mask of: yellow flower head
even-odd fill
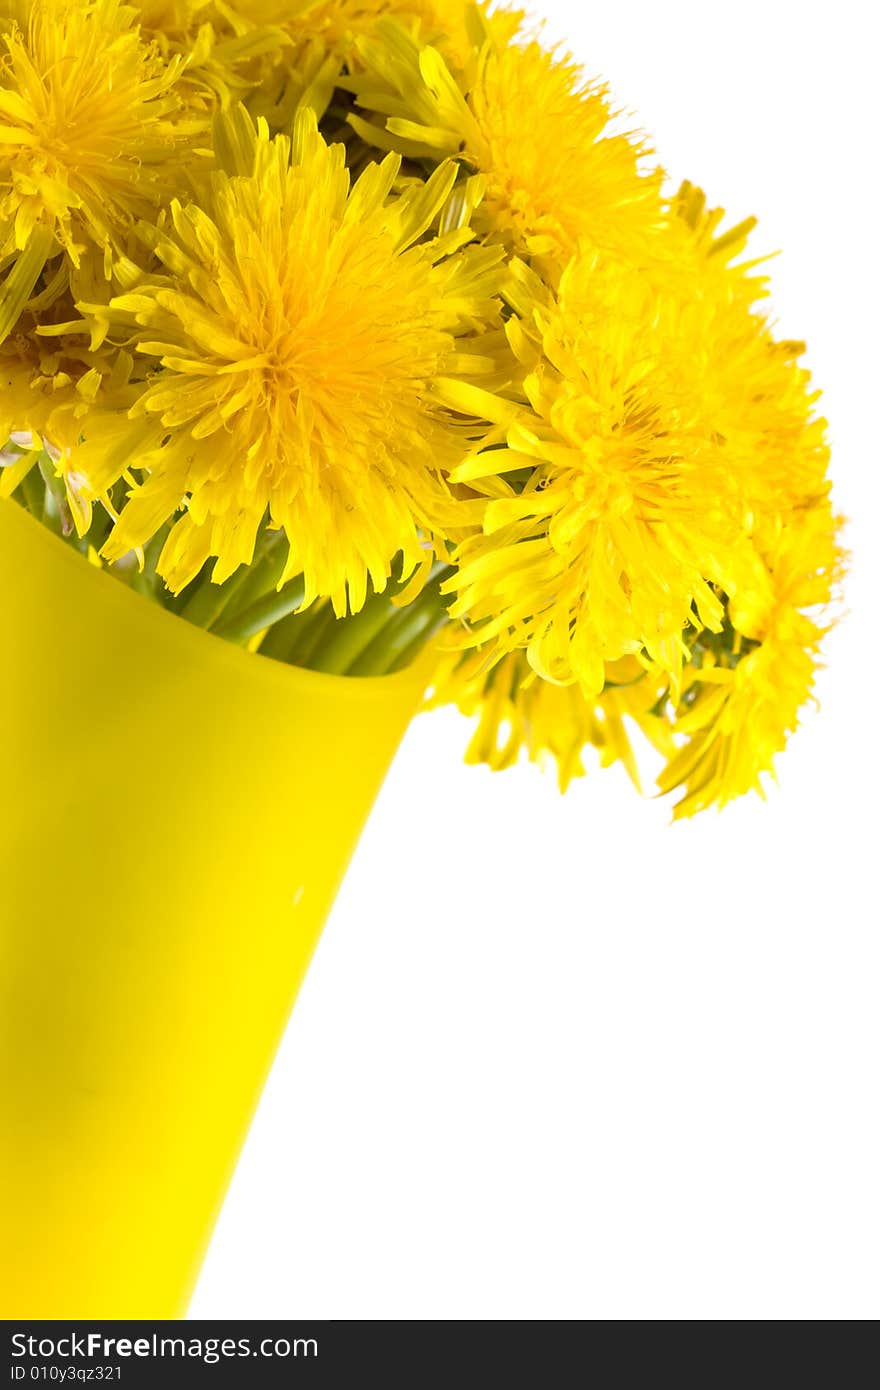
[[[534,669],[550,681],[578,682],[590,698],[603,690],[606,663],[630,654],[668,677],[674,702],[696,633],[722,631],[726,603],[739,633],[761,640],[773,601],[768,558],[780,529],[802,513],[827,507],[825,422],[813,415],[815,395],[797,359],[803,345],[776,341],[755,308],[764,283],[730,258],[743,248],[747,224],[716,237],[718,215],[702,213],[701,195],[687,196],[652,242],[649,254],[632,264],[583,248],[565,272],[554,297],[525,268],[514,266],[508,296],[515,311],[507,332],[524,371],[520,401],[440,383],[442,399],[478,410],[496,427],[487,443],[453,473],[455,483],[471,485],[485,497],[482,530],[460,546],[454,614],[471,624],[471,642],[502,652],[524,646]]]
[[[477,6],[466,0],[367,0],[240,0],[234,7],[242,16],[253,22],[284,25],[294,38],[320,38],[329,49],[344,53],[358,37],[372,35],[380,18],[388,16],[396,18],[429,41],[449,41],[455,49],[467,45],[468,20],[477,14]]]
[[[592,252],[575,259],[563,275],[558,298],[550,300],[521,268],[513,296],[524,314],[508,325],[512,344],[523,365],[526,408],[482,397],[483,412],[503,430],[504,444],[477,452],[452,475],[456,482],[471,484],[487,496],[482,531],[460,546],[454,614],[469,619],[475,643],[527,648],[534,669],[550,681],[579,681],[588,697],[598,695],[605,682],[605,663],[638,654],[675,679],[687,652],[681,634],[691,622],[710,629],[720,625],[723,609],[713,586],[722,579],[732,545],[740,539],[739,503],[723,464],[723,453],[705,426],[689,359],[698,352],[702,310],[688,299],[659,291],[648,276]],[[446,399],[466,403],[461,388],[443,388]]]
[[[374,34],[381,19],[392,17],[419,41],[435,44],[453,66],[463,66],[472,62],[488,31],[504,34],[514,31],[521,17],[515,14],[489,15],[488,4],[474,0],[338,0],[136,0],[144,29],[156,37],[165,52],[186,55],[187,67],[181,90],[196,107],[226,108],[237,99],[246,101],[253,115],[266,117],[272,129],[286,129],[303,95],[320,116],[326,108],[343,65],[356,60],[356,41]]]
[[[684,817],[712,805],[721,806],[752,789],[763,793],[761,778],[772,771],[774,759],[798,724],[801,709],[812,693],[820,641],[829,624],[825,614],[841,574],[842,556],[837,539],[839,524],[827,504],[804,513],[778,528],[776,544],[767,555],[766,583],[772,595],[760,640],[748,639],[731,630],[729,642],[697,641],[691,663],[685,673],[685,688],[671,728],[680,746],[658,781],[662,791],[683,790],[674,815]]]
[[[450,165],[394,194],[399,159],[371,166],[350,191],[343,146],[324,144],[311,110],[299,113],[293,140],[270,136],[240,109],[217,122],[216,147],[221,167],[200,207],[173,204],[170,225],[152,239],[167,272],[114,299],[106,313],[95,305],[95,337],[114,332],[155,361],[156,368],[126,428],[91,417],[71,464],[96,498],[127,468],[141,470],[145,481],[135,488],[104,551],[111,560],[145,543],[169,517],[184,507],[165,547],[159,569],[175,591],[187,584],[211,555],[219,558],[213,577],[219,582],[250,559],[263,518],[286,533],[291,550],[286,575],[305,574],[306,604],[317,594],[330,596],[338,612],[361,607],[369,574],[376,589],[383,589],[396,551],[410,571],[420,561],[449,501],[443,474],[462,454],[461,426],[430,395],[431,380],[442,370],[467,378],[494,365],[480,353],[480,327],[497,322],[495,252],[462,247],[471,234],[461,227],[424,239],[448,200],[456,174]]]
[[[534,42],[486,43],[472,72],[456,79],[437,50],[421,46],[394,25],[383,25],[378,38],[359,47],[368,72],[349,81],[361,105],[374,114],[369,121],[353,115],[350,123],[367,140],[415,157],[459,156],[485,179],[486,195],[480,213],[479,227],[523,254],[565,262],[583,238],[605,248],[639,248],[661,217],[659,174],[642,170],[643,147],[635,138],[611,129],[611,112],[604,89],[587,80],[576,64]]]
[[[293,53],[290,38],[279,24],[268,21],[269,6],[257,4],[229,5],[223,0],[135,0],[142,31],[168,62],[175,60],[183,65],[176,90],[183,106],[194,114],[209,116],[240,101],[260,97],[260,104],[271,110],[288,82],[294,95],[277,122],[289,126],[296,103],[320,71],[325,54]],[[336,68],[327,68],[330,78],[329,97]]]
[[[565,791],[572,780],[585,774],[583,756],[587,748],[593,748],[602,767],[620,762],[638,789],[641,784],[629,726],[636,727],[667,755],[675,751],[666,721],[652,710],[658,698],[658,687],[634,658],[625,659],[611,669],[606,689],[597,697],[589,700],[577,685],[560,686],[537,677],[521,652],[510,653],[486,672],[483,656],[477,652],[445,658],[436,674],[430,705],[453,703],[467,716],[476,716],[477,723],[465,760],[499,770],[515,765],[524,751],[533,763],[555,763],[560,791]]]
[[[827,503],[777,526],[775,544],[752,574],[752,588],[767,597],[761,637],[745,636],[734,624],[732,603],[719,631],[693,633],[679,699],[671,701],[668,682],[631,656],[606,667],[606,685],[596,697],[587,697],[578,684],[558,685],[537,677],[520,650],[488,663],[484,651],[451,652],[439,666],[430,705],[453,703],[467,716],[476,716],[477,724],[466,758],[499,771],[516,763],[524,751],[532,762],[554,761],[561,790],[585,772],[583,753],[592,746],[604,767],[620,760],[638,789],[640,778],[631,733],[636,728],[667,763],[657,782],[663,794],[682,793],[673,813],[679,819],[755,790],[763,795],[762,781],[797,725],[814,684],[820,642],[829,624],[828,609],[840,577],[843,558],[838,542],[839,522]]]
[[[75,269],[92,249],[107,273],[112,252],[120,247],[136,218],[152,216],[176,175],[175,156],[192,131],[174,120],[178,105],[172,92],[178,64],[163,65],[157,54],[141,41],[133,12],[114,0],[34,0],[26,29],[12,28],[4,38],[5,51],[0,64],[0,108],[3,138],[0,148],[0,233],[3,260],[13,263],[0,290],[0,339],[12,329],[47,260],[62,249]]]
[[[705,420],[723,447],[750,517],[751,534],[757,538],[767,522],[774,528],[780,515],[796,514],[823,504],[829,492],[826,422],[815,410],[819,395],[800,360],[805,350],[804,342],[776,339],[762,311],[767,291],[767,278],[754,273],[757,262],[735,258],[745,249],[754,218],[725,231],[719,231],[723,210],[706,211],[702,192],[685,183],[673,203],[675,217],[662,238],[670,244],[662,273],[668,278],[677,277],[676,294],[694,299],[702,307],[703,325],[690,343],[695,349],[685,367],[699,396]]]

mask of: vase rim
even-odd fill
[[[206,652],[214,652],[214,660],[223,661],[243,672],[246,668],[255,676],[263,670],[263,679],[312,685],[315,689],[344,688],[348,694],[369,697],[384,696],[425,688],[438,662],[436,639],[405,669],[388,674],[356,676],[321,672],[260,656],[186,620],[115,580],[70,547],[12,499],[0,499],[0,523],[4,517],[29,532],[33,544],[43,546],[48,563],[58,567],[68,566],[71,575],[78,574],[77,582],[84,587],[97,584],[108,601],[125,606],[134,602],[147,622],[161,623],[170,640],[189,644],[203,642]]]

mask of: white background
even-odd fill
[[[878,1316],[878,924],[875,880],[880,618],[877,553],[878,324],[875,63],[864,4],[643,1],[588,6],[546,0],[534,9],[651,133],[673,183],[688,175],[735,218],[759,213],[758,249],[785,248],[774,264],[776,310],[784,336],[806,337],[831,426],[838,507],[851,516],[848,616],[828,643],[820,715],[810,717],[779,764],[780,791],[674,827],[665,803],[637,798],[619,769],[596,773],[560,799],[552,778],[528,766],[500,776],[461,765],[467,728],[452,712],[422,718],[412,729],[389,778],[318,951],[241,1162],[191,1310],[193,1317],[692,1319],[864,1319]]]

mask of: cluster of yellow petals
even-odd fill
[[[475,716],[476,726],[465,760],[500,771],[516,764],[523,752],[535,763],[550,761],[555,765],[560,791],[565,791],[574,778],[585,776],[584,752],[593,749],[602,767],[620,761],[636,788],[643,789],[630,730],[636,728],[668,759],[677,752],[669,725],[654,708],[662,692],[633,657],[623,659],[611,667],[608,682],[596,699],[587,699],[577,684],[559,684],[538,678],[521,650],[505,655],[487,675],[479,653],[446,655],[436,673],[431,705],[454,702],[464,715]]]
[[[742,538],[741,506],[725,447],[702,418],[700,383],[687,360],[700,340],[704,305],[654,286],[646,274],[591,252],[568,263],[555,303],[534,302],[542,290],[520,271],[523,314],[510,319],[507,332],[523,369],[522,406],[505,398],[484,399],[484,410],[504,432],[504,442],[472,454],[452,476],[487,495],[483,529],[460,546],[454,614],[468,617],[482,643],[526,648],[535,671],[550,681],[578,681],[588,696],[599,695],[605,683],[605,663],[639,653],[675,678],[687,654],[684,636],[689,624],[719,628],[723,609],[714,586],[722,581],[727,559]],[[447,399],[480,408],[479,397],[456,383],[444,388]]]
[[[765,309],[767,282],[744,257],[749,222],[728,230],[691,185],[669,198],[646,145],[572,60],[527,33],[518,11],[464,0],[0,0],[0,435],[0,496],[18,495],[38,465],[78,537],[109,564],[150,561],[174,594],[198,580],[223,584],[280,535],[286,548],[278,585],[301,575],[303,608],[325,599],[343,622],[395,579],[400,604],[414,599],[439,558],[448,565],[446,653],[432,698],[452,701],[478,721],[468,757],[500,769],[525,756],[555,761],[562,787],[584,771],[584,749],[624,765],[637,784],[636,743],[647,738],[666,763],[659,781],[685,815],[760,786],[808,699],[842,564],[827,475],[828,447],[800,344],[776,339]]]
[[[340,614],[362,607],[369,577],[375,589],[384,589],[396,553],[403,551],[405,574],[424,562],[432,540],[447,525],[451,499],[445,479],[463,448],[460,425],[427,389],[432,379],[451,369],[464,382],[486,370],[480,351],[481,330],[497,327],[499,255],[490,249],[461,246],[470,233],[457,229],[425,242],[421,236],[443,211],[455,178],[455,168],[442,164],[428,181],[392,195],[400,161],[395,155],[368,167],[351,189],[342,145],[326,145],[309,110],[299,113],[292,140],[257,129],[242,110],[221,120],[216,149],[226,165],[213,175],[199,206],[172,203],[168,228],[152,239],[165,272],[89,311],[93,337],[116,334],[128,347],[161,361],[163,369],[140,390],[123,431],[114,410],[85,420],[75,460],[79,500],[97,501],[132,463],[146,476],[133,491],[103,552],[110,561],[142,546],[187,503],[167,538],[158,568],[175,592],[191,581],[211,555],[218,557],[213,579],[219,583],[251,559],[263,517],[288,536],[289,556],[283,579],[303,573],[306,603],[328,595]]]
[[[53,262],[55,291],[61,292],[73,274],[76,289],[89,282],[83,273],[83,259],[90,256],[107,276],[114,255],[123,253],[132,228],[139,219],[154,217],[181,177],[187,149],[205,125],[183,112],[173,91],[181,60],[165,63],[151,46],[144,44],[132,20],[134,12],[114,0],[59,0],[31,6],[23,26],[12,22],[3,35],[0,63],[0,258],[5,269],[0,294],[0,341],[13,329],[48,261]]]
[[[225,0],[135,0],[144,28],[172,40],[192,42],[200,29],[210,28],[216,41],[222,43],[230,35],[255,35],[261,40],[273,32],[282,43],[317,42],[342,57],[359,38],[372,36],[380,19],[391,18],[417,36],[422,43],[434,45],[464,64],[481,32],[481,7],[466,0]]]
[[[630,250],[642,244],[662,218],[659,171],[646,166],[643,140],[616,128],[605,89],[585,79],[580,69],[564,56],[546,50],[535,40],[507,44],[485,43],[477,59],[461,74],[454,73],[436,48],[422,46],[399,26],[385,21],[373,39],[361,40],[357,48],[364,65],[346,83],[371,115],[351,117],[352,126],[369,141],[416,158],[435,159],[455,155],[482,176],[486,193],[475,224],[491,239],[501,240],[515,252],[530,255],[552,279],[583,239],[604,249]]]
[[[828,450],[807,372],[797,363],[803,345],[775,340],[760,311],[764,283],[729,257],[742,249],[746,227],[715,237],[718,217],[703,212],[701,194],[685,188],[651,257],[610,258],[585,247],[568,263],[555,294],[521,265],[513,268],[507,334],[522,371],[517,386],[494,396],[454,382],[440,386],[444,400],[484,414],[491,433],[451,476],[483,496],[483,526],[458,548],[452,614],[464,621],[460,646],[477,648],[444,672],[443,689],[465,710],[472,708],[476,672],[483,672],[487,710],[499,708],[499,669],[529,666],[503,716],[533,757],[550,750],[568,778],[572,755],[551,732],[541,694],[546,685],[560,691],[554,717],[576,742],[598,746],[607,761],[608,737],[594,721],[608,698],[666,754],[660,788],[684,790],[676,814],[687,814],[761,786],[812,688],[819,646],[842,565],[827,475]],[[621,685],[614,675],[624,660],[636,663],[642,674]]]
[[[226,106],[235,100],[246,100],[254,114],[263,115],[275,130],[289,123],[296,105],[305,97],[320,117],[332,98],[337,79],[358,64],[357,45],[374,37],[382,21],[391,21],[418,44],[433,46],[454,69],[461,70],[471,64],[488,32],[506,36],[516,29],[520,16],[506,11],[493,17],[485,0],[146,0],[137,0],[143,30],[156,40],[166,54],[184,58],[188,67],[181,86],[186,100],[199,110],[215,100]]]

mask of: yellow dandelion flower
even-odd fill
[[[37,369],[31,356],[23,351],[23,344],[11,344],[9,340],[0,347],[0,440],[5,441],[14,435],[16,448],[22,448],[22,441],[27,441],[29,447],[42,447],[42,437],[50,407],[45,395],[34,390],[33,384]],[[7,475],[3,480],[8,492],[10,484]]]
[[[492,8],[485,0],[383,0],[300,0],[291,6],[280,0],[246,0],[238,10],[275,17],[292,46],[275,70],[275,78],[249,106],[255,114],[265,115],[275,129],[291,118],[297,102],[306,101],[323,115],[336,86],[345,80],[340,75],[360,68],[359,43],[376,39],[382,44],[382,22],[391,21],[417,43],[433,45],[456,72],[470,69],[490,33],[500,41],[512,34],[523,19],[520,13]]]
[[[772,772],[774,759],[798,725],[801,709],[811,696],[818,662],[819,644],[829,625],[827,610],[841,573],[842,555],[838,541],[839,521],[828,506],[809,511],[779,527],[776,544],[767,557],[767,581],[773,595],[760,640],[744,638],[734,630],[727,644],[697,642],[694,663],[685,672],[685,688],[672,727],[680,746],[657,782],[662,792],[684,791],[675,809],[675,817],[688,816],[711,805],[722,807],[734,798],[755,789],[763,796],[762,777]]]
[[[483,40],[488,25],[492,24],[489,3],[477,3],[473,0],[233,0],[226,10],[251,26],[281,26],[294,41],[319,39],[327,49],[347,56],[357,39],[375,35],[380,19],[393,18],[422,42],[434,44],[453,63],[464,64]],[[519,14],[493,20],[506,33],[519,22]]]
[[[18,330],[0,345],[0,436],[12,445],[4,450],[0,486],[0,497],[11,496],[41,455],[55,461],[59,496],[66,488],[68,517],[84,532],[90,524],[91,510],[88,500],[79,497],[77,475],[68,462],[100,394],[103,413],[112,407],[123,417],[139,394],[130,354],[104,346],[93,351],[80,333],[63,331],[73,312],[66,296],[59,296],[38,314],[29,308],[22,317]]]
[[[661,217],[659,172],[643,169],[644,146],[638,139],[615,130],[605,88],[588,80],[572,61],[533,42],[499,44],[490,40],[467,76],[457,80],[436,48],[422,46],[397,26],[383,24],[376,39],[359,44],[367,75],[354,75],[347,83],[371,117],[350,116],[351,124],[366,141],[416,157],[457,156],[485,179],[485,197],[478,216],[480,229],[531,257],[550,257],[564,264],[582,239],[613,249],[639,247]]]
[[[478,722],[465,757],[499,771],[516,763],[524,752],[535,763],[555,762],[561,791],[585,772],[583,753],[592,746],[603,767],[620,760],[638,790],[641,784],[631,733],[636,728],[668,763],[657,782],[661,793],[683,792],[673,817],[689,816],[752,791],[764,794],[762,781],[799,722],[801,710],[811,697],[822,638],[829,627],[828,611],[839,581],[843,560],[838,540],[839,522],[828,504],[778,526],[775,547],[768,555],[762,585],[772,595],[760,638],[743,636],[726,613],[722,631],[694,634],[678,707],[671,705],[667,683],[632,657],[607,666],[607,685],[597,697],[587,698],[578,684],[560,685],[539,679],[520,650],[489,664],[483,652],[451,652],[440,665],[429,705],[453,704]]]
[[[753,273],[759,261],[732,259],[744,251],[754,218],[721,232],[722,209],[706,210],[703,192],[685,183],[673,203],[674,219],[662,240],[670,244],[662,272],[669,279],[679,264],[680,287],[676,290],[703,305],[705,322],[689,368],[703,403],[705,416],[724,445],[756,527],[765,519],[819,505],[829,494],[826,422],[815,410],[819,396],[800,360],[806,348],[803,342],[775,339],[762,305],[768,293],[767,277]]]
[[[815,410],[819,396],[802,361],[804,342],[776,339],[763,309],[768,281],[754,272],[757,262],[731,259],[744,250],[754,218],[721,232],[722,210],[707,210],[702,192],[685,183],[673,203],[677,217],[669,232],[682,234],[675,251],[686,271],[681,289],[708,307],[699,350],[692,353],[691,368],[709,426],[714,430],[742,498],[744,541],[724,574],[730,619],[736,631],[749,639],[763,640],[777,603],[778,575],[773,578],[781,537],[790,528],[799,535],[805,515],[818,520],[819,551],[833,532],[829,497],[827,423]],[[796,553],[808,560],[802,546]],[[827,603],[827,595],[813,601]]]
[[[0,498],[10,498],[37,462],[44,445],[42,432],[49,410],[44,399],[36,396],[31,387],[32,365],[21,360],[18,354],[10,354],[0,349],[0,479]]]
[[[427,17],[436,23],[439,7],[428,0],[291,0],[238,0],[232,8],[250,23],[285,25],[289,31],[301,37],[321,37],[330,48],[343,49],[357,36],[371,33],[380,17],[395,13],[415,18]]]
[[[163,65],[157,54],[141,42],[132,11],[115,0],[34,0],[25,31],[14,26],[4,37],[5,52],[0,63],[0,235],[3,261],[11,266],[0,289],[0,340],[12,330],[47,261],[62,249],[75,269],[91,249],[107,273],[111,252],[118,247],[137,218],[152,215],[173,176],[175,152],[192,131],[174,120],[177,105],[172,90],[178,65]]]
[[[765,554],[788,519],[828,505],[826,423],[814,414],[816,394],[798,360],[803,344],[775,341],[760,311],[765,285],[748,262],[736,261],[751,223],[718,233],[721,213],[704,213],[702,195],[688,187],[646,254],[633,264],[582,251],[567,268],[556,297],[520,265],[507,292],[515,312],[507,331],[524,373],[520,401],[439,383],[441,398],[481,412],[495,426],[488,443],[453,473],[454,482],[472,486],[486,497],[482,530],[460,546],[454,615],[469,621],[474,644],[495,644],[496,653],[525,646],[534,669],[551,681],[578,681],[589,697],[602,691],[605,662],[630,654],[668,674],[675,701],[693,637],[701,629],[720,632],[727,604],[739,632],[760,638],[773,600]]]
[[[465,450],[460,424],[430,394],[432,379],[450,371],[466,382],[494,369],[484,350],[499,322],[497,253],[464,245],[472,234],[460,227],[426,239],[450,196],[456,169],[442,165],[426,183],[411,182],[396,195],[397,156],[370,167],[350,190],[342,145],[326,145],[309,110],[298,115],[293,141],[257,129],[242,108],[217,122],[216,149],[221,165],[202,207],[172,205],[169,229],[151,240],[167,272],[92,310],[94,336],[119,334],[156,367],[128,422],[90,415],[71,465],[97,498],[128,468],[142,474],[103,553],[111,560],[143,544],[182,507],[158,566],[174,591],[186,585],[212,555],[218,558],[213,577],[218,583],[251,558],[263,519],[285,532],[291,548],[285,578],[303,572],[306,604],[316,595],[330,596],[338,613],[362,606],[369,576],[376,591],[385,586],[395,552],[402,551],[406,571],[421,563],[449,501],[444,475]]]
[[[355,41],[375,34],[379,20],[392,17],[422,42],[434,43],[452,65],[462,66],[472,61],[489,31],[504,36],[514,31],[521,18],[517,13],[489,14],[489,5],[470,0],[322,0],[136,0],[144,29],[155,37],[165,53],[186,55],[187,67],[180,89],[195,108],[225,108],[237,100],[245,101],[252,115],[266,118],[272,129],[287,129],[299,104],[309,104],[321,117],[331,99],[342,65],[356,59]]]
[[[469,620],[476,644],[526,648],[535,671],[551,681],[579,681],[588,696],[597,696],[605,684],[605,663],[640,654],[675,680],[687,655],[682,633],[690,625],[717,629],[724,613],[715,586],[723,580],[742,534],[741,505],[721,447],[704,424],[697,376],[690,371],[690,358],[698,349],[703,309],[687,298],[664,294],[647,276],[593,252],[575,259],[563,275],[558,298],[550,299],[534,277],[520,268],[513,296],[524,312],[509,324],[511,342],[524,368],[525,407],[453,384],[439,383],[441,399],[484,411],[507,442],[474,453],[451,476],[487,494],[482,532],[466,539],[459,549],[454,615]]]
[[[585,775],[584,752],[591,747],[603,768],[620,761],[638,790],[641,784],[629,726],[637,727],[668,756],[674,749],[666,720],[652,711],[660,693],[656,684],[632,657],[609,669],[609,685],[592,701],[575,685],[562,686],[537,678],[521,652],[513,652],[486,670],[481,654],[453,655],[441,663],[430,701],[432,707],[452,702],[464,714],[478,721],[465,760],[500,771],[517,763],[524,750],[529,760],[540,764],[555,763],[560,791],[565,791],[573,779]]]
[[[296,97],[281,119],[291,120],[296,101],[302,98],[321,71],[325,53],[293,52],[290,39],[279,23],[268,22],[269,6],[229,5],[220,0],[135,0],[142,31],[159,49],[166,61],[178,60],[183,63],[176,90],[182,102],[192,113],[212,113],[259,95],[264,84],[267,88],[262,105],[270,109],[278,98],[279,87],[288,82]]]

